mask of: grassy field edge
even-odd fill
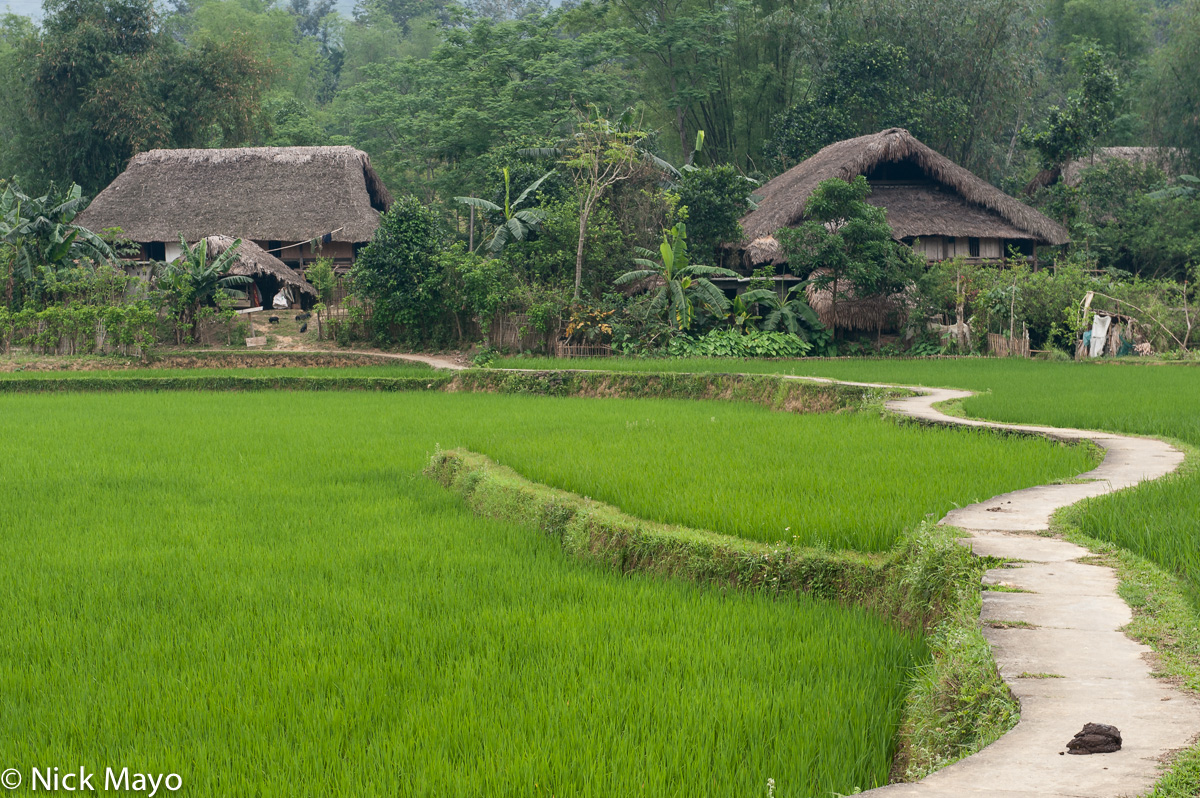
[[[904,629],[926,635],[932,658],[913,675],[897,736],[892,781],[912,781],[984,748],[1015,725],[1019,709],[999,675],[979,623],[980,577],[991,564],[957,543],[958,530],[923,524],[889,553],[873,555],[763,544],[686,527],[654,523],[625,514],[613,506],[533,482],[480,454],[463,450],[436,451],[424,473],[455,493],[479,516],[528,525],[558,540],[569,555],[622,572],[636,571],[689,580],[721,589],[765,591],[780,597],[804,593],[826,600],[869,608]]]
[[[1061,509],[1053,518],[1052,531],[1094,553],[1089,562],[1113,568],[1118,578],[1118,594],[1131,609],[1133,620],[1123,630],[1128,637],[1151,648],[1154,652],[1153,666],[1156,675],[1170,680],[1193,695],[1200,696],[1200,625],[1188,588],[1179,578],[1153,562],[1113,542],[1101,540],[1085,534],[1079,526],[1082,509],[1078,504]],[[1161,778],[1146,798],[1194,798],[1200,794],[1200,739],[1193,747],[1181,751],[1166,765]],[[1184,451],[1186,456],[1184,464],[1166,479],[1184,479],[1200,472],[1200,448],[1178,440],[1168,440],[1172,445]]]
[[[904,390],[884,391],[856,386],[825,384],[767,375],[590,372],[584,371],[510,372],[491,370],[469,370],[451,374],[431,371],[427,375],[396,377],[211,375],[205,376],[121,377],[98,371],[71,378],[9,378],[0,380],[0,393],[184,391],[329,390],[371,390],[384,391],[433,390],[608,398],[710,399],[749,402],[780,410],[801,413],[835,412],[863,407],[864,403],[910,394]]]

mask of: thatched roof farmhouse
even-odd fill
[[[786,262],[774,235],[780,228],[800,225],[808,198],[821,182],[834,177],[849,180],[864,174],[873,189],[866,202],[886,210],[895,239],[912,244],[931,261],[960,256],[979,261],[999,260],[1011,245],[1032,256],[1037,245],[1060,245],[1070,240],[1065,229],[1036,210],[1011,197],[917,140],[907,130],[895,128],[833,144],[762,186],[756,193],[762,197],[757,208],[741,219],[745,238],[738,246],[747,265]]]
[[[392,198],[363,151],[347,146],[153,150],[136,155],[124,171],[77,217],[77,223],[95,231],[119,226],[126,237],[142,245],[144,258],[168,261],[178,254],[180,236],[191,242],[210,236],[227,236],[254,243],[291,268],[303,271],[304,265],[319,255],[333,258],[340,270],[350,267],[356,248],[370,240]],[[315,251],[310,243],[322,242]]]
[[[1094,166],[1104,166],[1116,160],[1122,160],[1142,167],[1155,166],[1168,175],[1175,174],[1175,161],[1179,156],[1179,152],[1171,148],[1126,146],[1128,147],[1100,147],[1089,155],[1070,162],[1062,171],[1061,178],[1068,186],[1076,187],[1080,185],[1082,174]]]

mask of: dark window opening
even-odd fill
[[[968,247],[969,257],[976,258],[980,257],[980,239],[976,237],[968,237]]]
[[[145,249],[145,256],[147,260],[158,261],[165,261],[165,242],[149,242],[144,245]]]
[[[268,253],[278,258],[282,257],[281,256],[282,241],[270,240],[267,243],[267,248]]]
[[[889,161],[878,163],[865,174],[869,182],[927,183],[929,179],[925,172],[914,160],[906,159],[898,162]]]

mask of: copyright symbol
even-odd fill
[[[0,773],[0,786],[6,789],[13,790],[20,786],[22,780],[21,773],[15,768],[10,768]]]

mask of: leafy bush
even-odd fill
[[[698,338],[680,337],[673,339],[668,347],[668,353],[673,356],[690,357],[768,357],[774,358],[803,357],[811,350],[811,345],[798,337],[789,333],[748,330],[744,335],[733,329],[726,328],[714,330]]]
[[[438,256],[444,242],[439,215],[412,195],[397,200],[383,216],[372,240],[357,257],[351,273],[355,292],[373,303],[373,325],[375,337],[391,343],[399,332],[407,338],[426,340],[443,319],[442,289],[443,275]]]
[[[307,268],[306,279],[316,289],[320,303],[329,304],[332,300],[333,294],[336,284],[336,276],[334,272],[331,258],[322,257],[318,259]]]
[[[683,172],[676,187],[680,205],[687,207],[687,224],[692,241],[691,246],[700,262],[709,264],[717,253],[717,247],[726,242],[735,242],[741,239],[742,231],[739,220],[750,208],[749,199],[755,184],[743,176],[731,165],[724,164],[711,167],[694,168]]]

